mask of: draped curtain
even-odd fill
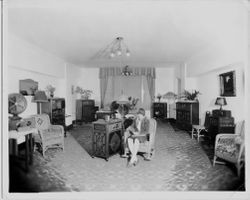
[[[108,81],[108,77],[102,77],[104,78],[100,78],[100,90],[101,104],[101,108],[105,107],[104,106],[104,100],[107,88]]]
[[[147,105],[151,105],[151,103],[154,99],[155,87],[155,68],[130,68],[131,72],[132,70],[133,75],[128,77],[124,76],[121,75],[123,68],[115,67],[109,67],[107,68],[100,68],[99,75],[100,80],[101,98],[101,108],[104,108],[106,103],[111,103],[110,101],[114,100],[120,93],[118,90],[120,84],[123,83],[122,87],[126,86],[131,88],[132,89],[137,89],[137,88],[141,91],[137,94],[140,94],[141,92],[141,96],[139,96],[141,103],[146,102]],[[144,96],[150,100],[148,100],[144,101],[143,98]],[[138,81],[140,81],[140,83],[141,87],[138,87]],[[135,84],[131,86],[131,80]],[[130,90],[130,92],[134,93],[134,92]],[[128,92],[128,88],[124,88],[127,89]],[[146,93],[144,93],[145,91],[146,89]],[[132,96],[135,97],[137,96]]]

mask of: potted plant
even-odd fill
[[[132,98],[131,96],[128,98],[129,102],[128,104],[129,110],[136,110],[136,106],[139,100],[139,98]]]
[[[54,97],[54,93],[56,89],[54,89],[56,88],[51,85],[47,85],[46,90],[49,94],[51,98],[52,97],[53,98]]]
[[[190,92],[186,90],[184,90],[184,92],[182,96],[183,97],[187,100],[194,101],[194,100],[198,101],[198,95],[202,94],[198,91],[196,90],[195,90],[192,92]]]
[[[77,85],[76,90],[75,92],[80,94],[82,99],[89,99],[91,95],[93,92],[94,91],[90,90],[84,89],[78,86]]]

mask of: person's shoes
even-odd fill
[[[135,166],[139,163],[139,159],[138,159],[132,164]]]
[[[130,157],[126,154],[121,155],[122,158],[126,158]]]
[[[127,168],[129,168],[133,166],[133,165],[132,161],[131,163],[129,159],[127,163]]]
[[[151,161],[151,157],[148,156],[144,158],[144,160],[149,161]]]

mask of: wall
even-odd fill
[[[12,66],[24,69],[28,71],[33,71],[35,72],[49,75],[62,78],[65,76],[65,70],[64,72],[65,62],[61,59],[59,58],[54,55],[50,54],[34,45],[30,43],[29,43],[15,35],[9,32],[8,35],[8,66]]]
[[[223,106],[223,109],[230,110],[231,110],[232,114],[232,115],[235,119],[235,122],[245,119],[244,112],[245,112],[244,97],[245,99],[244,66],[245,65],[238,63],[240,64],[225,67],[215,70],[212,71],[202,75],[197,78],[197,89],[202,93],[199,97],[200,107],[200,116],[202,123],[204,122],[205,112],[207,111],[211,111],[214,109],[220,109],[218,108],[220,107],[215,105],[215,101],[218,96],[220,96],[220,89],[219,74],[234,70],[235,70],[236,74],[236,97],[226,97],[227,103],[229,105]]]
[[[5,85],[7,89],[8,93],[14,93],[19,92],[19,80],[26,79],[32,79],[38,82],[39,84],[38,86],[40,90],[45,90],[46,86],[50,84],[56,87],[55,96],[62,97],[66,97],[65,86],[66,85],[65,78],[65,62],[53,55],[49,54],[36,46],[33,45],[10,33],[8,35],[8,71],[7,69],[8,77],[8,84]],[[29,96],[25,96],[28,102],[28,106],[26,110],[20,116],[24,117],[30,115],[37,113],[37,108],[36,104],[31,101],[33,99]]]
[[[38,86],[40,90],[45,90],[46,86],[49,84],[53,85],[56,89],[55,94],[55,96],[60,97],[65,97],[65,93],[61,88],[62,85],[65,85],[64,80],[61,78],[56,77],[49,75],[31,71],[21,68],[9,66],[8,69],[8,93],[19,93],[19,80],[28,79],[32,79],[38,82]],[[37,112],[37,107],[36,103],[33,103],[32,100],[31,96],[25,96],[27,100],[28,104],[27,109],[20,116],[24,117],[29,115],[36,114]]]
[[[76,111],[76,104],[77,94],[74,92],[76,88],[76,86],[80,86],[81,76],[82,76],[82,72],[81,68],[71,64],[67,64],[66,67],[66,89],[66,99],[65,97],[66,103],[66,113],[71,116],[67,117],[66,116],[66,121],[67,125],[71,124],[74,119],[75,121]]]
[[[155,87],[155,96],[157,96],[157,94],[161,94],[161,95],[165,94],[170,91],[174,92],[175,88],[175,69],[173,68],[156,68],[156,72]],[[162,101],[164,101],[163,98]]]
[[[177,93],[177,88],[179,87],[175,84],[178,84],[178,82],[176,82],[176,78],[180,78],[182,73],[182,70],[179,65],[174,67],[160,68],[156,68],[156,72],[155,89],[155,95],[159,94],[163,95],[167,93],[168,92],[172,92]],[[169,118],[176,118],[175,105],[176,104],[169,104],[168,107],[168,114],[167,114]],[[167,100],[165,99],[161,99],[162,102],[167,102]],[[157,98],[156,101],[158,101]]]
[[[219,95],[220,84],[219,81],[219,74],[233,70],[236,70],[236,87],[237,97],[226,97],[228,105],[222,108],[231,110],[236,122],[246,118],[246,113],[245,111],[246,107],[245,96],[246,86],[244,81],[245,79],[245,73],[247,66],[247,54],[246,56],[247,49],[246,47],[248,34],[247,29],[247,17],[245,8],[243,8],[234,13],[237,17],[237,20],[227,22],[231,29],[230,33],[222,37],[224,38],[218,38],[204,48],[201,48],[199,52],[198,52],[186,61],[187,69],[187,80],[186,88],[191,86],[203,93],[199,96],[200,108],[200,113],[201,123],[204,123],[205,111],[210,111],[213,109],[218,109],[218,106],[214,105],[216,99]]]
[[[99,68],[83,68],[67,63],[63,60],[49,53],[11,33],[8,33],[8,84],[5,84],[7,92],[10,93],[19,92],[19,80],[26,79],[32,79],[38,82],[40,90],[45,90],[46,86],[50,84],[56,87],[55,96],[58,97],[64,97],[66,102],[66,115],[70,115],[66,119],[66,125],[70,125],[75,118],[76,107],[75,106],[76,99],[80,97],[80,96],[72,91],[72,87],[80,86],[84,89],[88,89],[93,90],[92,99],[95,99],[97,107],[100,103]],[[37,105],[32,102],[32,97],[26,96],[28,103],[27,109],[19,116],[23,117],[38,113],[37,112]]]
[[[91,99],[94,99],[95,101],[96,106],[100,106],[100,87],[99,72],[99,68],[82,68],[81,71],[81,79],[79,83],[80,85],[83,89],[89,89],[93,91],[93,94],[91,95]]]

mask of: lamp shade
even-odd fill
[[[216,105],[218,105],[222,106],[227,105],[227,103],[226,98],[222,97],[217,97],[215,104]]]
[[[46,95],[44,91],[38,90],[35,92],[34,100],[33,98],[34,102],[48,102],[47,96]]]
[[[128,101],[128,96],[127,96],[123,94],[118,98],[117,103],[120,104],[126,104],[130,101]]]

